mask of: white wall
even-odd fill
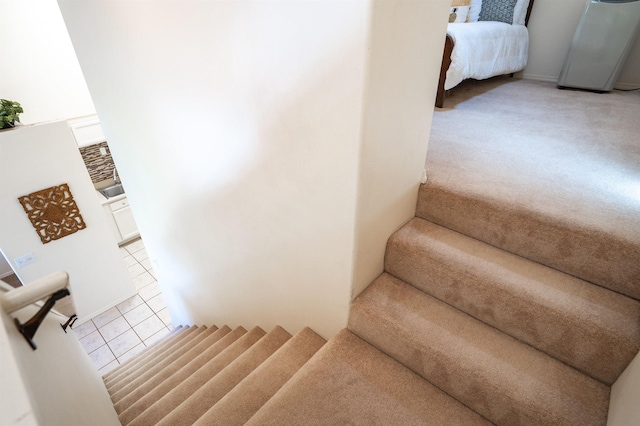
[[[33,339],[38,349],[33,351],[24,338],[18,331],[13,322],[14,317],[24,323],[37,312],[37,307],[31,305],[14,313],[9,316],[0,308],[0,362],[2,366],[0,370],[0,422],[3,426],[54,425],[120,425],[117,415],[100,376],[75,336],[73,332],[65,333],[59,324],[66,319],[50,312],[37,331]]]
[[[388,237],[403,224],[415,216],[416,199],[425,158],[433,113],[433,104],[442,56],[443,37],[437,35],[445,33],[450,7],[448,2],[406,2],[378,1],[373,3],[369,36],[369,52],[365,91],[365,101],[362,122],[362,143],[360,148],[358,201],[356,219],[355,266],[353,284],[354,297],[367,287],[383,270],[384,254]]]
[[[613,385],[611,389],[611,396],[607,426],[636,426],[640,418],[640,354],[638,354]]]
[[[2,278],[12,274],[13,272],[11,265],[9,264],[2,254],[1,252],[0,255],[0,278]]]
[[[22,123],[28,124],[59,119],[65,119],[87,115],[95,114],[95,110],[63,22],[56,0],[22,0],[18,1],[0,0],[0,89],[0,97],[20,102],[25,112],[19,117]]]
[[[530,37],[529,63],[523,73],[524,78],[538,79],[552,81],[556,81],[559,75],[576,29],[588,0],[535,0],[529,23]],[[640,87],[640,38],[638,38],[621,73],[616,87],[625,88],[635,88]]]
[[[346,325],[358,255],[372,251],[372,259],[363,263],[370,277],[380,270],[386,236],[410,216],[422,168],[446,18],[447,0],[423,2],[379,2],[359,1],[286,2],[272,1],[134,3],[122,1],[88,1],[60,0],[61,8],[114,157],[127,184],[128,196],[174,319],[179,323],[257,324],[266,329],[278,323],[293,332],[306,325],[328,337]],[[383,68],[379,54],[396,50],[397,70],[414,65],[411,71],[398,74],[417,81],[391,82],[390,64]],[[366,241],[363,233],[381,224],[372,250],[360,249]],[[388,180],[379,188],[371,177],[377,172]],[[388,82],[379,91],[369,90],[376,79]],[[409,129],[390,132],[409,123]],[[406,94],[412,84],[417,93]]]
[[[30,253],[37,261],[15,270],[21,281],[26,284],[58,270],[63,270],[69,273],[71,291],[80,323],[96,315],[135,294],[136,290],[125,266],[113,235],[108,227],[105,216],[66,120],[46,124],[21,126],[0,132],[0,248],[9,261]],[[43,244],[19,202],[17,197],[67,182],[86,225],[86,228],[60,239]]]

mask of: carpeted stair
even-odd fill
[[[279,326],[267,333],[260,329],[201,327],[177,328],[167,339],[103,377],[123,425],[194,425],[410,424],[606,425],[610,386],[640,349],[640,303],[629,297],[517,255],[455,231],[416,217],[389,238],[384,272],[353,303],[348,327],[327,343],[308,328],[292,336]]]
[[[348,327],[327,343],[308,328],[293,336],[278,326],[268,333],[259,328],[179,327],[163,341],[103,377],[123,425],[220,425],[395,424],[606,425],[610,387],[640,348],[640,302],[584,278],[569,274],[501,248],[501,240],[482,241],[448,228],[416,216],[388,240],[384,272],[353,302]],[[417,213],[433,219],[439,204],[428,205],[430,187],[422,186]]]
[[[103,377],[123,425],[334,425],[338,424],[431,425],[606,425],[611,386],[640,349],[640,246],[638,213],[624,205],[602,204],[577,190],[573,200],[555,186],[533,186],[542,174],[523,184],[512,182],[514,176],[526,181],[527,173],[513,174],[518,163],[502,161],[503,170],[493,174],[493,169],[515,149],[511,138],[501,144],[487,138],[479,144],[473,131],[466,145],[450,143],[431,146],[430,180],[420,188],[416,216],[388,239],[384,272],[352,303],[348,327],[327,342],[307,328],[292,336],[280,327],[270,330],[221,327],[180,327],[164,340]],[[442,117],[440,133],[434,119],[434,134],[443,142],[451,126]],[[522,156],[523,163],[543,164],[548,157],[561,158],[564,151],[537,161]],[[465,111],[467,118],[490,107]],[[523,137],[521,124],[514,140]],[[479,172],[473,170],[488,157]],[[570,153],[563,144],[553,143]]]

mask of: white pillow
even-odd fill
[[[471,0],[471,4],[468,17],[467,18],[467,22],[477,22],[479,19],[479,17],[482,5],[482,0]]]
[[[525,25],[525,21],[528,7],[531,0],[517,0],[517,1],[514,7],[513,24],[516,25]]]
[[[467,17],[469,13],[470,6],[454,6],[456,7],[451,7],[451,9],[450,14],[451,12],[449,23],[462,23],[466,22]],[[452,16],[451,15],[454,14],[455,12],[455,20],[451,20]]]

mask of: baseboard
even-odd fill
[[[616,89],[625,90],[631,90],[640,89],[640,82],[636,83],[631,83],[617,82],[614,88]]]
[[[524,79],[541,81],[550,82],[557,82],[558,78],[558,76],[538,75],[536,74],[522,73],[522,78]]]
[[[522,73],[522,78],[524,79],[541,81],[550,82],[557,82],[558,76],[539,75],[535,74]],[[614,89],[627,90],[632,90],[640,88],[640,82],[635,83],[625,82],[617,82]]]
[[[8,272],[1,274],[0,275],[0,279],[2,279],[9,276],[14,274],[14,272],[12,271],[8,271]]]

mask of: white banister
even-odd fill
[[[69,279],[67,272],[60,271],[51,274],[32,282],[27,285],[16,288],[0,295],[0,304],[6,313],[10,313],[14,312],[40,300],[47,298],[54,293],[67,287]]]

